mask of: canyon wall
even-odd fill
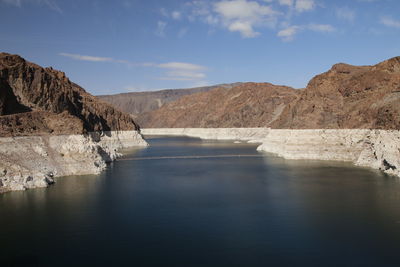
[[[78,85],[70,81],[63,72],[48,68],[44,68],[15,55],[0,52],[0,192],[19,190],[38,187],[44,187],[53,182],[53,178],[58,176],[92,174],[98,173],[105,168],[107,162],[114,160],[119,154],[116,150],[134,146],[141,147],[147,145],[140,133],[139,127],[129,114],[124,113],[91,95]]]
[[[207,92],[198,93],[182,97],[175,101],[164,105],[160,108],[153,111],[140,114],[137,118],[138,123],[144,128],[238,128],[265,127],[277,119],[288,104],[295,100],[300,91],[286,86],[279,86],[268,83],[243,83],[234,87],[219,87]]]
[[[262,144],[258,148],[258,150],[273,153],[288,159],[305,159],[326,160],[349,161],[357,165],[381,170],[394,175],[400,176],[400,131],[396,130],[382,130],[352,129],[344,130],[340,129],[298,130],[289,130],[269,130]]]
[[[110,131],[108,132],[93,132],[85,134],[71,135],[52,135],[38,136],[4,137],[0,138],[0,193],[9,191],[22,190],[40,187],[45,187],[54,182],[54,177],[73,175],[97,174],[106,168],[106,163],[114,160],[120,155],[117,151],[121,149],[132,147],[143,147],[148,145],[137,131]]]

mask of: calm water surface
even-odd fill
[[[190,138],[153,138],[148,140],[152,146],[143,150],[131,151],[122,159],[114,163],[101,175],[58,178],[56,185],[49,188],[9,193],[0,195],[0,266],[366,266],[400,266],[400,180],[368,169],[359,168],[343,163],[308,161],[291,161],[258,153],[255,145],[202,141]]]

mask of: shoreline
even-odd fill
[[[98,174],[106,168],[106,163],[111,162],[122,155],[117,150],[133,147],[144,147],[148,145],[139,132],[135,131],[110,131],[106,132],[92,132],[87,134],[77,135],[59,135],[37,136],[9,137],[0,137],[0,193],[12,191],[18,191],[35,188],[46,187],[54,182],[53,178],[62,176],[77,175]]]
[[[351,162],[356,165],[380,170],[386,173],[400,177],[400,131],[396,130],[345,129],[281,129],[259,128],[149,128],[141,130],[143,135],[159,135],[186,136],[207,139],[241,141],[246,141],[252,143],[261,143],[257,150],[271,153],[287,159],[296,159],[329,160]]]

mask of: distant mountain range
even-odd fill
[[[144,128],[175,127],[265,127],[301,129],[305,128],[314,129],[340,129],[363,128],[386,129],[400,129],[400,57],[396,57],[372,66],[354,66],[342,63],[334,65],[330,70],[313,78],[305,89],[297,90],[284,86],[278,86],[267,83],[243,83],[203,88],[125,94],[100,98],[136,116],[139,124]]]
[[[190,95],[195,93],[206,92],[218,87],[229,88],[239,85],[241,83],[234,83],[230,84],[222,84],[213,86],[209,86],[185,89],[168,89],[156,91],[138,92],[123,93],[112,95],[101,95],[97,96],[102,100],[111,104],[122,111],[132,114],[135,117],[140,114],[143,113],[158,109],[163,105],[174,101],[185,95]]]
[[[160,127],[173,128],[197,127],[202,128],[216,128],[221,127],[225,128],[236,127],[264,127],[277,119],[287,104],[295,100],[299,92],[292,88],[284,86],[278,86],[267,83],[244,83],[233,87],[217,87],[210,91],[183,96],[176,101],[167,104],[156,110],[141,114],[137,118],[138,123],[145,128],[156,128]]]

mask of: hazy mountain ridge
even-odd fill
[[[218,87],[223,87],[228,88],[236,86],[241,83],[234,83],[232,84],[223,84],[211,86],[200,87],[185,89],[168,89],[155,91],[122,93],[113,95],[100,95],[97,97],[104,101],[109,103],[114,106],[123,111],[131,114],[135,116],[139,114],[147,112],[158,109],[163,105],[174,101],[178,99],[183,96],[201,92],[206,92]]]

